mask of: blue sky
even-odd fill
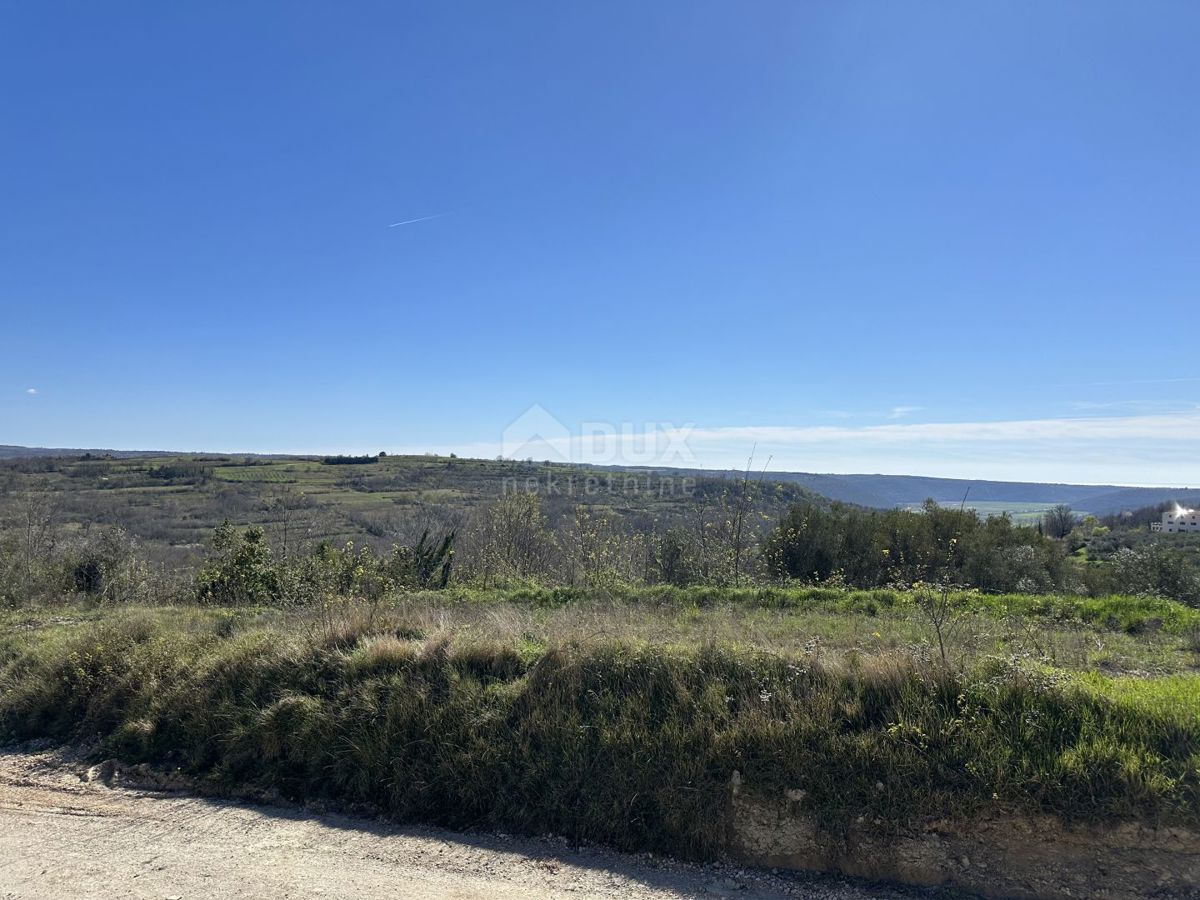
[[[1189,2],[1114,3],[664,2],[646,3],[6,3],[0,6],[0,122],[0,443],[226,450],[500,452],[506,425],[537,403],[576,432],[589,423],[685,432],[698,464],[715,467],[743,462],[751,446],[772,468],[1155,484],[1200,484],[1200,253],[1199,5]]]

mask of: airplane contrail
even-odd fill
[[[435,219],[449,214],[445,213],[442,213],[440,214],[430,215],[401,221],[393,223],[388,226],[390,228]]]

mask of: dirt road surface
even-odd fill
[[[655,857],[627,855],[596,848],[574,848],[565,842],[383,825],[378,822],[278,806],[259,806],[129,786],[129,779],[111,765],[89,767],[69,752],[0,750],[0,899],[69,900],[76,898],[145,898],[149,900],[196,900],[200,898],[430,898],[438,900],[505,900],[512,898],[630,898],[636,900],[689,897],[855,899],[929,896],[910,891],[826,878],[793,877],[731,866],[693,866]]]

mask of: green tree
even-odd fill
[[[281,578],[262,528],[254,525],[240,531],[226,520],[216,531],[211,543],[211,553],[196,576],[196,596],[200,602],[222,605],[261,605],[278,601],[281,596]]]

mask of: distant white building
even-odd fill
[[[1192,532],[1200,532],[1200,511],[1193,509],[1187,509],[1177,506],[1172,510],[1167,511],[1162,514],[1161,522],[1152,523],[1151,527],[1152,531],[1169,533]]]

